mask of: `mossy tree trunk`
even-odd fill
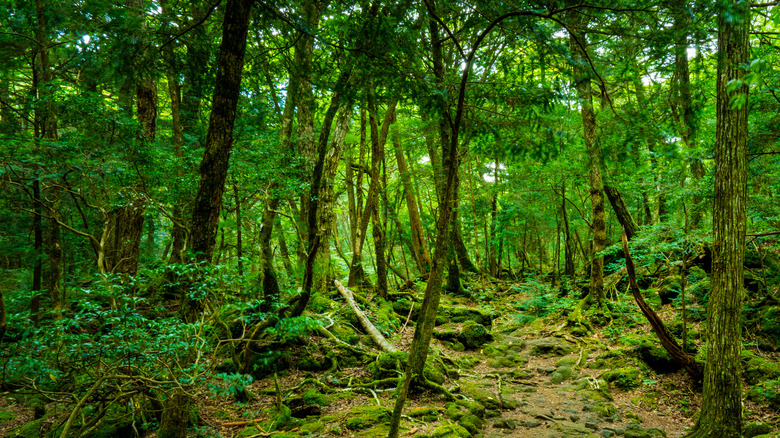
[[[183,393],[178,392],[173,394],[165,400],[160,421],[160,427],[157,432],[157,438],[186,438],[188,429],[190,425],[191,407],[192,402],[189,396]]]
[[[742,347],[741,324],[741,308],[743,299],[747,193],[746,186],[746,148],[748,132],[748,88],[743,79],[750,54],[749,39],[750,21],[749,2],[745,0],[731,0],[723,2],[719,15],[718,63],[715,162],[716,166],[713,217],[713,269],[708,308],[707,360],[704,373],[702,407],[699,419],[689,437],[740,437],[742,430],[742,389],[740,359]],[[732,87],[735,82],[743,86]]]
[[[598,254],[606,248],[606,229],[604,191],[601,170],[602,155],[596,132],[596,118],[593,103],[593,93],[591,85],[592,72],[586,50],[587,41],[584,31],[586,24],[579,12],[574,12],[570,26],[572,33],[570,37],[570,49],[574,58],[573,70],[575,85],[580,103],[585,145],[588,154],[589,168],[590,195],[592,206],[593,245],[592,245],[590,270],[590,296],[600,308],[604,306],[603,280],[604,258]]]

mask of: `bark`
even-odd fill
[[[355,314],[363,327],[377,345],[385,352],[398,352],[397,348],[388,341],[371,322],[357,305],[354,299],[352,292],[341,284],[338,280],[334,280],[334,283],[339,291]]]
[[[142,238],[145,206],[143,199],[137,199],[132,202],[109,212],[106,217],[102,236],[104,259],[104,269],[106,273],[112,273],[132,275],[137,274],[140,251],[140,243]]]
[[[369,122],[371,133],[370,139],[372,152],[371,179],[365,201],[365,206],[360,215],[360,222],[356,231],[356,240],[351,265],[348,286],[355,287],[362,275],[362,252],[369,221],[370,221],[374,210],[378,208],[379,191],[381,190],[381,178],[380,174],[381,164],[384,157],[384,149],[390,126],[395,120],[395,108],[397,101],[390,103],[385,113],[380,130],[376,117],[375,111],[369,108]]]
[[[586,38],[582,30],[585,26],[578,14],[571,25],[574,32],[570,37],[570,47],[575,59],[574,69],[575,85],[580,103],[585,145],[588,154],[590,191],[593,218],[592,222],[594,235],[593,241],[589,291],[592,297],[600,308],[604,305],[603,276],[604,258],[597,254],[606,248],[606,229],[604,191],[601,170],[602,153],[596,134],[596,122],[593,104],[593,94],[591,86],[591,72],[584,49],[586,45]]]
[[[38,326],[41,297],[40,294],[42,282],[42,262],[43,256],[42,252],[43,244],[42,207],[40,202],[41,196],[39,179],[33,182],[33,219],[34,251],[35,259],[33,268],[32,291],[30,314],[31,321],[34,326]]]
[[[206,148],[200,167],[200,177],[192,214],[192,230],[193,248],[199,261],[211,262],[213,255],[218,221],[233,142],[233,130],[239,96],[252,0],[228,0],[226,4],[222,42],[218,59],[216,79],[206,140]]]
[[[463,112],[466,85],[473,60],[474,51],[479,44],[477,42],[474,50],[473,48],[465,67],[458,94],[458,101],[455,119],[451,125],[451,143],[447,149],[445,174],[446,178],[442,193],[439,219],[437,225],[437,235],[432,264],[420,313],[413,338],[408,361],[403,380],[398,390],[390,427],[388,438],[397,438],[402,411],[412,379],[421,377],[426,361],[441,294],[441,283],[448,245],[454,186],[460,160],[457,155],[458,135]],[[433,19],[430,24],[431,39],[434,52],[440,51],[442,42],[439,37],[438,26]],[[435,11],[430,3],[426,3],[430,13],[435,16]]]
[[[176,392],[164,401],[160,425],[157,434],[157,438],[186,438],[189,425],[190,425],[190,413],[192,401],[189,396],[181,392]]]
[[[177,171],[177,178],[183,178],[185,174],[182,167],[184,131],[184,127],[182,123],[181,110],[182,105],[181,86],[177,77],[177,73],[173,71],[168,71],[167,78],[169,93],[169,97],[171,101],[171,109],[173,136],[174,154],[180,165]],[[186,250],[187,235],[187,231],[184,225],[184,220],[181,202],[175,199],[172,214],[172,219],[173,225],[171,251],[168,263],[181,263],[184,259],[183,254]],[[169,55],[170,62],[173,63],[172,49]]]
[[[39,137],[55,142],[58,138],[57,131],[57,119],[50,84],[52,80],[48,47],[49,43],[48,36],[48,24],[43,0],[35,0],[35,4],[37,24],[36,32],[37,48],[35,68],[36,80],[36,88],[38,99],[42,102],[36,109],[35,120],[36,118],[36,125],[39,129]]]
[[[236,211],[236,247],[237,265],[238,275],[243,276],[244,269],[243,268],[242,233],[242,219],[241,200],[237,183],[235,181],[233,184],[234,199]]]
[[[7,326],[6,309],[5,301],[2,288],[0,286],[0,342],[2,342],[6,331]]]
[[[631,214],[625,205],[621,193],[614,187],[608,185],[604,185],[604,190],[614,211],[619,222],[625,231],[629,239],[635,237],[638,231],[638,227]]]
[[[666,214],[666,200],[664,190],[662,186],[662,180],[661,171],[656,154],[657,140],[656,133],[648,129],[642,129],[644,139],[650,155],[650,166],[656,189],[656,207],[654,215],[649,211],[650,207],[650,203],[648,199],[644,199],[646,224],[651,224],[653,215],[660,222]],[[647,108],[648,104],[646,100],[644,86],[641,80],[641,75],[635,74],[633,79],[634,83],[638,108]],[[647,120],[643,125],[653,126],[651,120]],[[643,197],[647,197],[646,193],[643,193]]]
[[[401,138],[397,128],[394,125],[393,132],[393,146],[399,173],[403,185],[409,218],[409,222],[412,238],[412,245],[413,255],[417,264],[418,268],[421,273],[427,273],[430,268],[431,260],[425,240],[418,206],[406,162],[401,145]]]
[[[497,238],[496,234],[497,230],[497,214],[498,196],[499,170],[499,163],[497,158],[494,164],[494,192],[491,201],[491,217],[489,239],[487,259],[488,259],[488,269],[491,276],[498,277],[498,275],[500,268],[497,257]]]
[[[336,198],[334,190],[336,174],[344,148],[344,143],[348,130],[352,111],[351,107],[343,105],[339,111],[329,148],[326,154],[322,178],[324,183],[320,185],[319,196],[319,203],[317,225],[323,251],[319,252],[318,259],[315,263],[317,270],[315,276],[313,288],[317,291],[325,291],[330,283],[332,275],[331,270],[330,244],[332,231],[335,226],[335,218],[334,208],[336,204]]]
[[[576,251],[570,231],[567,211],[566,206],[566,196],[565,192],[566,186],[564,181],[561,186],[562,206],[561,204],[565,237],[564,244],[565,269],[564,271],[566,276],[571,280],[575,279],[576,272],[575,274],[574,256]]]
[[[702,372],[700,365],[696,362],[695,357],[685,352],[668,330],[661,319],[657,314],[645,301],[637,284],[634,264],[628,246],[628,238],[625,228],[622,237],[623,249],[626,260],[626,266],[628,274],[630,288],[635,301],[655,332],[664,348],[669,354],[673,360],[686,369],[693,380],[697,382],[701,380]]]
[[[47,259],[47,263],[45,276],[46,282],[46,290],[48,291],[55,320],[61,318],[62,302],[62,292],[61,288],[62,274],[62,258],[61,235],[59,223],[54,219],[48,219],[47,225],[44,235],[44,243],[43,247]]]
[[[323,117],[323,123],[317,145],[317,158],[315,164],[309,196],[311,201],[307,221],[308,234],[307,239],[308,244],[306,261],[304,271],[302,290],[292,311],[292,316],[300,316],[306,308],[311,294],[314,277],[314,268],[317,255],[321,247],[320,235],[317,225],[319,202],[318,196],[323,182],[323,177],[329,138],[333,122],[338,109],[342,104],[342,93],[346,86],[351,74],[351,67],[347,67],[340,75],[335,85],[329,106]]]
[[[750,56],[749,38],[750,22],[749,2],[745,0],[730,0],[723,3],[719,16],[718,60],[714,206],[713,211],[713,269],[708,307],[707,363],[705,367],[701,413],[694,430],[687,436],[696,437],[740,437],[743,423],[742,412],[741,352],[742,348],[741,310],[743,299],[747,193],[746,186],[746,148],[748,132],[748,86],[743,85],[729,92],[729,85],[742,80],[745,74],[743,66],[747,64]]]
[[[680,135],[690,154],[690,174],[693,179],[698,180],[702,179],[706,172],[701,159],[696,156],[696,148],[698,140],[698,127],[696,122],[691,89],[688,54],[688,39],[692,18],[688,9],[689,5],[684,2],[671,2],[674,9],[674,28],[677,39],[674,50],[675,56],[675,65],[674,80],[675,78],[674,112]],[[702,212],[696,206],[702,202],[702,197],[695,193],[692,200],[694,205],[692,209],[691,225],[697,229],[702,219]]]

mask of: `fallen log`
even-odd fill
[[[357,305],[351,291],[345,287],[338,281],[334,279],[334,283],[341,294],[345,299],[350,307],[356,315],[362,326],[371,337],[374,342],[385,352],[397,352],[398,350],[388,341],[386,339],[371,322]]]

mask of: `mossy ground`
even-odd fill
[[[618,296],[601,324],[583,332],[576,327],[565,327],[565,314],[578,304],[577,298],[543,298],[556,295],[546,291],[540,299],[533,290],[507,288],[491,297],[492,313],[476,309],[480,304],[467,298],[446,297],[426,368],[426,378],[440,384],[456,396],[449,402],[430,388],[414,387],[405,408],[401,431],[404,436],[452,438],[484,437],[657,436],[679,437],[693,423],[700,399],[683,372],[665,369],[668,360],[641,314],[634,307],[628,296]],[[256,398],[243,402],[217,395],[204,386],[193,389],[206,430],[224,436],[244,437],[269,434],[275,437],[386,437],[398,379],[403,372],[414,329],[412,320],[401,332],[410,308],[383,301],[365,309],[370,319],[403,352],[383,354],[351,319],[339,300],[318,297],[317,306],[340,315],[328,330],[350,346],[366,352],[362,355],[315,333],[283,352],[284,367],[277,367],[279,393],[271,373],[254,381],[248,388]],[[771,431],[778,429],[768,410],[780,408],[780,373],[774,353],[756,350],[742,355],[746,382],[746,420],[761,420]],[[41,422],[30,422],[23,428],[6,428],[2,419],[21,412],[29,422],[31,409],[26,401],[0,397],[0,436],[38,436]],[[670,305],[659,307],[658,311],[679,338],[683,332]],[[702,332],[701,322],[689,321],[686,328],[688,346],[696,349],[703,340],[690,334]],[[471,326],[477,336],[468,341],[462,333]],[[225,383],[214,379],[214,386]]]

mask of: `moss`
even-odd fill
[[[648,410],[653,410],[653,411],[657,410],[658,405],[658,401],[656,397],[642,396],[632,397],[630,402],[636,406],[641,407]]]
[[[464,428],[472,435],[477,435],[484,425],[480,418],[473,414],[466,414],[458,420],[458,424]]]
[[[17,415],[13,412],[7,411],[0,411],[0,423],[2,423],[13,420],[16,416]]]
[[[780,377],[780,367],[775,363],[760,357],[751,357],[744,365],[744,376],[747,383],[753,385],[763,381],[774,379]]]
[[[457,424],[450,424],[441,426],[435,429],[431,436],[433,438],[470,438],[471,434],[467,430],[461,426]]]
[[[322,422],[318,421],[314,421],[312,422],[306,423],[301,426],[301,432],[305,435],[316,434],[324,430],[325,426]]]
[[[458,341],[462,342],[467,349],[477,349],[481,347],[492,340],[492,336],[484,325],[477,323],[468,323],[463,326],[458,337]]]
[[[380,406],[361,406],[352,408],[347,415],[347,418],[344,424],[348,429],[355,430],[362,430],[382,422],[389,421],[392,413],[392,411],[388,408]]]
[[[403,370],[408,358],[408,352],[381,352],[375,361],[368,365],[368,369],[375,379],[382,379],[392,377],[398,377]]]
[[[40,434],[43,424],[42,424],[46,416],[23,425],[7,436],[13,436],[19,438],[38,438]]]
[[[323,423],[327,424],[337,422],[339,418],[335,415],[327,415],[320,417],[320,419],[319,420]]]
[[[763,422],[757,421],[755,422],[747,423],[744,427],[743,436],[746,438],[751,438],[771,433],[771,427]]]
[[[601,401],[595,401],[588,404],[583,407],[583,411],[588,411],[596,413],[599,417],[604,418],[610,418],[615,416],[617,412],[615,407],[612,404]]]
[[[380,425],[375,427],[355,433],[354,436],[373,438],[383,438],[388,436],[389,432],[389,425]],[[399,432],[402,434],[405,428],[400,428]]]
[[[488,409],[497,409],[501,407],[499,401],[493,393],[473,383],[468,382],[461,385],[462,392],[481,404]]]
[[[574,351],[575,348],[573,344],[563,339],[552,337],[548,337],[535,340],[529,343],[532,354],[543,356],[565,356]]]
[[[780,380],[771,380],[769,381],[761,382],[748,390],[746,398],[757,403],[768,406],[775,410],[780,409]]]
[[[626,390],[634,389],[641,385],[639,370],[635,368],[625,367],[607,371],[601,374],[600,378],[612,383],[616,387]]]
[[[488,327],[492,325],[492,317],[488,314],[477,309],[469,307],[457,306],[442,306],[440,309],[441,314],[447,317],[450,321],[458,323],[465,322],[473,322]]]

